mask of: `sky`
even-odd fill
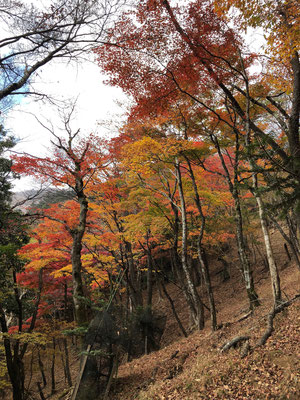
[[[108,120],[122,121],[127,107],[128,99],[120,89],[108,86],[103,83],[105,77],[96,63],[92,61],[68,62],[58,58],[52,60],[37,71],[30,80],[31,90],[51,96],[61,102],[59,108],[48,101],[41,101],[32,96],[16,96],[19,103],[6,113],[2,122],[6,131],[8,131],[18,139],[18,143],[13,150],[19,152],[25,152],[37,156],[45,156],[50,146],[50,133],[40,125],[39,120],[46,125],[52,124],[56,127],[62,126],[59,114],[62,104],[76,101],[75,114],[72,126],[75,131],[80,127],[81,133],[89,134],[93,132],[106,137],[116,135],[114,124],[110,123],[110,130],[101,123]],[[14,181],[14,191],[26,190],[36,186],[36,182],[27,178]],[[0,19],[0,40],[16,33],[11,26]],[[49,6],[51,0],[22,0],[25,4],[43,7]],[[1,51],[1,55],[8,51],[5,46]],[[91,60],[94,55],[90,54]]]
[[[112,120],[116,122],[124,120],[124,114],[128,100],[121,90],[104,84],[105,77],[95,62],[83,62],[79,64],[65,64],[57,62],[51,62],[43,68],[35,78],[34,89],[40,92],[55,96],[57,100],[76,101],[75,113],[72,126],[76,131],[79,127],[82,133],[96,132],[100,135],[106,137],[116,135],[116,130],[110,122],[110,130],[103,122]],[[8,114],[4,123],[5,128],[18,138],[19,143],[14,147],[15,151],[28,153],[38,156],[46,155],[50,146],[50,134],[37,120],[48,126],[51,122],[55,128],[61,126],[58,108],[48,102],[38,101],[33,97],[29,96],[23,98],[19,105],[15,106]],[[38,187],[38,183],[28,178],[23,178],[14,182],[14,191],[20,191]]]

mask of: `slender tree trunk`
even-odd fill
[[[179,216],[179,211],[173,200],[174,200],[173,195],[169,192],[170,203],[174,216],[174,222],[171,226],[173,231],[173,243],[171,253],[172,266],[174,274],[174,278],[179,285],[185,298],[186,302],[188,306],[191,319],[191,324],[193,324],[193,317],[196,313],[195,307],[190,293],[188,289],[184,273],[182,269],[181,261],[178,252],[179,230],[180,221]]]
[[[295,248],[296,249],[298,254],[300,254],[300,250],[299,241],[297,237],[297,223],[293,222],[292,217],[288,215],[286,219],[289,230],[289,233],[290,239],[293,243]]]
[[[211,327],[212,331],[218,330],[216,311],[214,297],[209,271],[207,259],[205,250],[204,249],[200,244],[197,244],[198,257],[203,275],[208,297],[210,309]]]
[[[271,242],[267,222],[265,215],[264,205],[260,195],[257,190],[257,178],[253,172],[252,176],[254,188],[254,194],[258,207],[259,215],[263,234],[266,251],[271,280],[272,289],[274,302],[275,307],[281,303],[282,299],[281,295],[280,280],[278,271],[277,266],[275,262]],[[251,163],[252,169],[254,165],[251,161]]]
[[[171,306],[172,311],[175,318],[181,331],[186,338],[188,336],[177,313],[173,300],[167,291],[166,287],[163,281],[162,279],[161,284],[163,291]]]
[[[158,303],[160,303],[163,298],[162,288],[161,283],[161,279],[162,279],[160,274],[156,267],[155,269],[155,273],[154,275],[156,286],[158,290],[158,295],[159,299]],[[163,268],[163,264],[161,260],[161,271]]]
[[[246,248],[243,230],[243,219],[241,209],[238,187],[238,175],[239,153],[239,143],[238,132],[236,132],[235,160],[234,171],[234,184],[231,180],[231,177],[226,164],[217,138],[211,135],[211,139],[215,146],[219,156],[225,174],[225,178],[234,201],[234,215],[236,230],[236,238],[241,272],[245,283],[249,304],[251,310],[260,305],[259,299],[254,287],[254,283],[250,264],[246,250]]]
[[[68,289],[66,280],[63,284],[64,290],[64,317],[67,322],[68,319]]]
[[[134,309],[138,307],[143,307],[143,298],[141,289],[138,275],[136,270],[131,245],[128,241],[124,243],[125,251],[125,256],[127,267],[127,272],[125,275],[126,280],[127,280],[130,298]]]
[[[178,251],[173,248],[172,250],[173,256],[173,261],[174,267],[176,274],[175,278],[178,283],[183,294],[189,309],[189,311],[191,318],[191,324],[193,324],[193,317],[196,313],[195,306],[190,293],[188,289],[184,272],[182,270],[180,258],[178,254]]]
[[[38,361],[39,367],[41,374],[43,384],[43,388],[46,387],[47,383],[46,377],[44,369],[44,365],[42,361],[39,346],[38,349]]]
[[[13,400],[24,400],[24,373],[22,360],[20,359],[19,354],[13,354],[11,341],[8,337],[4,337],[3,340],[4,347],[6,360],[7,369],[13,391]],[[0,306],[0,320],[1,328],[3,333],[8,333],[8,329],[7,326],[4,312],[1,303]]]
[[[293,75],[292,90],[292,99],[291,110],[288,123],[288,139],[290,152],[291,156],[293,173],[297,178],[298,188],[297,192],[299,193],[300,181],[300,149],[299,128],[300,106],[300,68],[299,53],[294,49],[291,59],[290,63],[292,68]],[[296,237],[300,238],[300,200],[298,195],[298,199],[296,201],[294,209],[298,235],[296,233]]]
[[[41,383],[39,382],[37,382],[37,385],[39,393],[41,400],[46,400],[46,399],[43,392],[41,385]]]
[[[249,82],[246,69],[245,69],[242,57],[240,57],[246,89],[246,121],[245,119],[246,136],[245,138],[249,164],[252,170],[253,191],[257,202],[261,224],[263,234],[267,257],[270,274],[271,278],[272,289],[275,307],[281,302],[281,296],[280,281],[278,272],[276,264],[274,258],[267,224],[263,202],[260,195],[258,191],[258,186],[257,175],[255,172],[257,166],[254,160],[253,155],[251,151],[251,146],[252,142],[251,137],[250,110],[250,93]]]
[[[186,278],[188,290],[191,296],[194,306],[195,312],[194,310],[193,319],[196,326],[200,330],[204,328],[204,309],[203,305],[193,281],[188,265],[187,258],[187,242],[188,236],[187,223],[186,208],[184,195],[183,190],[181,174],[180,167],[180,163],[176,160],[176,170],[178,182],[178,187],[181,207],[182,225],[182,252],[181,257],[182,267]]]
[[[75,313],[75,318],[78,325],[81,326],[86,324],[88,320],[87,311],[84,288],[82,277],[82,265],[81,258],[82,242],[82,238],[83,234],[80,232],[75,232],[73,235],[73,239],[71,256],[72,264],[73,291],[73,298]]]
[[[56,342],[54,337],[53,339],[53,352],[51,368],[51,394],[52,396],[55,392],[56,387],[55,378],[55,368],[56,350]]]
[[[200,265],[205,284],[206,289],[209,301],[210,309],[211,323],[211,327],[214,332],[217,328],[217,321],[215,304],[213,292],[211,282],[206,254],[204,249],[202,245],[202,241],[205,228],[206,221],[204,216],[196,182],[193,170],[190,161],[186,158],[188,165],[189,171],[193,186],[194,194],[194,200],[201,218],[201,224],[197,240],[197,250],[198,258]]]
[[[236,233],[236,236],[238,248],[238,252],[240,261],[241,269],[243,276],[246,288],[249,301],[249,305],[251,310],[260,305],[259,299],[257,294],[254,288],[254,283],[251,269],[250,264],[246,250],[245,241],[244,243],[243,227],[242,216],[240,204],[240,200],[236,192],[233,195],[234,199],[235,209]]]
[[[284,231],[280,225],[276,220],[275,218],[271,217],[271,219],[273,223],[277,228],[278,230],[289,245],[291,249],[295,259],[298,269],[300,269],[300,263],[299,254],[293,240],[290,239],[292,238],[288,236]]]
[[[151,251],[151,250],[148,243],[147,244],[147,300],[146,298],[147,303],[146,305],[147,321],[152,321],[152,306],[153,284],[152,279],[153,263]],[[149,333],[150,335],[149,328],[150,324],[148,322],[145,327],[145,354],[148,354],[150,350],[151,351]]]
[[[17,277],[16,272],[17,271],[13,270],[13,274],[14,290],[15,298],[18,308],[18,328],[19,332],[22,332],[23,320],[23,307],[22,302],[20,298],[20,295],[17,283]]]
[[[72,381],[70,369],[69,357],[68,346],[67,340],[65,337],[63,340],[65,355],[65,366],[66,376],[69,387],[73,386],[72,385]]]
[[[148,263],[147,274],[147,307],[152,308],[152,302],[153,288],[153,284],[152,280],[153,278],[152,274],[153,276],[152,270],[153,272],[153,262],[151,252],[151,251],[148,247],[148,257],[147,255],[148,260],[147,265]]]
[[[73,290],[73,298],[75,313],[75,317],[76,321],[79,326],[87,324],[88,318],[88,313],[82,276],[82,263],[81,259],[82,241],[85,232],[86,226],[88,207],[88,202],[85,194],[84,193],[84,186],[83,181],[79,174],[76,178],[76,185],[75,190],[80,207],[79,220],[76,228],[71,230],[72,240],[71,258],[72,266]],[[78,165],[78,174],[80,171],[80,165]]]

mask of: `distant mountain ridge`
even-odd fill
[[[36,207],[37,208],[48,208],[52,204],[69,200],[73,198],[73,194],[71,190],[63,189],[50,188],[50,189],[39,190],[31,189],[22,191],[14,192],[12,195],[12,205],[18,207],[15,207],[24,213],[28,208]]]

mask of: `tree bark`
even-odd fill
[[[73,386],[72,385],[72,381],[70,369],[69,357],[68,346],[67,340],[65,337],[63,340],[65,355],[65,366],[66,376],[69,387]]]
[[[194,194],[194,200],[198,210],[201,220],[201,224],[197,240],[197,250],[198,258],[200,265],[205,284],[206,289],[209,301],[211,321],[211,327],[214,332],[217,328],[217,321],[215,304],[213,291],[210,277],[208,264],[206,254],[202,244],[202,241],[205,228],[206,219],[203,213],[201,201],[199,196],[198,189],[195,178],[193,170],[190,161],[186,156],[189,171],[193,186]]]
[[[84,185],[83,180],[80,174],[81,167],[80,162],[75,162],[76,170],[75,192],[80,206],[78,226],[70,231],[72,238],[71,260],[72,266],[73,290],[73,298],[75,313],[75,317],[76,321],[79,326],[85,325],[88,321],[88,315],[83,282],[82,277],[82,263],[81,258],[82,242],[86,227],[88,207],[88,201],[84,191]]]
[[[56,387],[55,376],[55,368],[56,350],[56,342],[54,337],[53,340],[53,353],[52,357],[51,372],[51,394],[52,396],[55,392]]]
[[[187,224],[186,207],[184,195],[183,190],[182,180],[180,168],[180,164],[177,159],[175,164],[178,182],[178,187],[181,207],[182,225],[182,252],[181,257],[182,267],[186,278],[188,290],[191,296],[194,306],[193,319],[196,326],[200,330],[204,328],[204,307],[193,281],[188,265],[187,258],[187,247],[188,233]]]
[[[3,340],[4,347],[5,351],[6,362],[8,373],[12,387],[13,391],[13,400],[24,400],[24,368],[23,363],[18,354],[13,354],[11,347],[11,340],[5,336]],[[0,305],[0,319],[1,329],[3,333],[8,333],[8,328],[6,323],[5,314],[3,310],[1,303]]]
[[[188,336],[186,330],[185,330],[179,317],[176,310],[173,299],[171,297],[167,291],[167,290],[163,281],[163,279],[162,278],[161,284],[163,291],[169,302],[170,303],[173,314],[177,322],[180,329],[185,337],[187,337]]]
[[[240,200],[236,189],[234,191],[233,195],[234,199],[235,210],[236,232],[236,236],[238,248],[238,252],[243,276],[249,301],[249,305],[251,310],[260,305],[259,299],[257,294],[254,288],[254,283],[251,269],[250,264],[246,250],[243,232],[243,225],[241,209],[240,204]]]
[[[297,191],[299,194],[300,180],[300,151],[299,128],[300,106],[300,68],[299,55],[297,51],[294,51],[291,60],[291,65],[293,73],[293,82],[292,103],[291,112],[289,117],[288,126],[288,139],[290,152],[292,160],[292,166],[293,172],[298,182],[298,186]],[[298,237],[300,237],[300,201],[298,196],[295,205],[294,210],[296,217],[298,232]]]
[[[236,238],[241,272],[245,283],[249,304],[251,310],[260,305],[259,299],[254,287],[254,283],[250,263],[247,254],[243,229],[243,222],[238,185],[238,167],[239,141],[238,134],[236,131],[236,140],[235,157],[234,174],[233,183],[231,180],[230,174],[227,167],[217,138],[211,135],[211,139],[215,146],[222,164],[223,169],[225,173],[225,178],[234,201],[234,215],[236,230]]]
[[[124,244],[124,254],[126,262],[127,267],[127,271],[125,275],[128,285],[130,298],[134,309],[136,309],[143,306],[143,299],[139,277],[137,273],[132,252],[132,248],[131,243],[126,241]]]
[[[284,239],[289,245],[291,249],[295,259],[298,269],[300,269],[300,263],[299,254],[297,248],[294,243],[294,242],[284,231],[280,225],[275,218],[276,217],[271,217],[271,219],[272,223],[276,226],[278,230],[281,234]]]
[[[38,356],[38,360],[39,368],[40,370],[43,383],[43,388],[46,387],[47,383],[47,381],[44,369],[44,365],[42,361],[40,352],[39,345],[37,349]]]
[[[272,290],[275,307],[276,306],[281,303],[282,299],[281,294],[280,279],[276,263],[274,257],[268,228],[267,221],[265,217],[265,213],[264,206],[263,202],[257,190],[257,178],[253,173],[254,193],[258,207],[259,215],[263,234],[266,251],[268,264],[270,273]]]
[[[252,191],[254,194],[258,207],[260,220],[263,234],[267,257],[268,265],[270,273],[273,297],[275,306],[281,302],[281,296],[280,281],[278,272],[276,264],[274,259],[273,252],[271,244],[263,202],[261,198],[260,194],[258,190],[258,183],[256,169],[257,171],[257,166],[254,159],[251,149],[252,140],[251,135],[250,112],[250,93],[249,82],[247,74],[242,57],[240,57],[246,89],[246,112],[245,114],[246,118],[245,123],[246,135],[245,139],[249,163],[252,171],[252,180],[253,184]]]
[[[190,293],[188,289],[184,273],[183,274],[182,267],[180,257],[178,253],[179,229],[180,222],[179,213],[178,207],[174,204],[174,196],[169,191],[168,195],[170,199],[170,205],[174,215],[174,221],[171,226],[173,231],[173,240],[171,252],[172,263],[173,269],[175,273],[174,278],[178,283],[182,291],[188,306],[189,312],[191,316],[195,314],[195,307]],[[190,319],[193,320],[193,318]]]

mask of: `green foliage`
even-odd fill
[[[73,336],[84,337],[86,334],[88,330],[88,327],[80,326],[72,329],[67,329],[62,332],[64,335],[69,336]]]
[[[99,350],[83,351],[79,354],[82,355],[83,355],[95,357],[108,357],[113,355],[101,349]]]
[[[52,338],[49,338],[49,335],[38,332],[33,332],[29,333],[23,332],[17,332],[19,333],[7,334],[9,333],[1,334],[1,338],[5,338],[5,337],[13,340],[18,341],[23,344],[29,344],[45,346],[50,343],[52,342]]]
[[[1,231],[5,225],[5,221],[6,217],[8,211],[11,198],[11,183],[10,181],[12,176],[11,169],[11,161],[7,158],[5,153],[9,150],[15,145],[16,141],[12,136],[8,136],[4,130],[3,126],[0,126],[0,227]]]

